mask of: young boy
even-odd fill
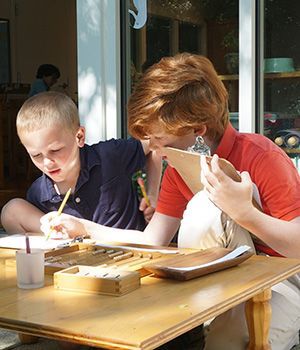
[[[8,233],[35,232],[40,232],[40,219],[45,213],[58,209],[66,192],[71,188],[72,193],[64,209],[66,213],[112,227],[139,229],[146,228],[143,213],[148,221],[153,213],[154,209],[145,205],[143,200],[140,205],[136,191],[132,185],[132,175],[137,171],[145,167],[146,155],[148,155],[147,165],[149,181],[149,192],[150,202],[155,207],[161,173],[161,159],[149,151],[148,141],[114,139],[89,146],[85,144],[85,129],[81,126],[76,106],[72,100],[64,94],[55,92],[45,92],[32,97],[26,101],[20,110],[17,117],[17,131],[20,139],[36,167],[44,173],[32,184],[27,193],[27,201],[20,199],[13,199],[4,206],[1,215],[1,223]]]
[[[214,155],[210,169],[203,160],[203,180],[208,196],[223,212],[221,220],[224,228],[222,239],[208,240],[199,218],[198,236],[198,246],[220,245],[233,248],[242,244],[253,245],[249,231],[257,238],[254,242],[256,249],[262,254],[277,255],[300,258],[300,181],[298,173],[288,156],[268,139],[261,135],[240,133],[235,130],[229,122],[228,103],[228,94],[210,61],[205,57],[188,54],[180,54],[173,57],[165,58],[148,69],[137,85],[128,105],[129,127],[131,134],[140,139],[149,139],[151,149],[159,150],[166,146],[184,149],[193,144],[197,135],[202,136]],[[189,200],[194,196],[174,168],[168,166],[164,175],[156,211],[151,221],[142,234],[140,232],[116,230],[65,215],[58,216],[51,212],[42,220],[50,220],[51,224],[65,229],[71,235],[86,233],[103,241],[110,232],[110,238],[117,241],[121,238],[130,242],[146,242],[159,245],[168,243],[179,227],[183,213]],[[300,280],[298,275],[274,287],[271,303],[272,309],[272,318],[270,332],[271,348],[277,350],[289,350],[293,345],[298,343],[298,333],[300,326]],[[215,319],[206,338],[206,349],[245,349],[247,345],[247,332],[244,311],[241,307],[227,312]],[[232,182],[219,168],[217,155],[230,161],[238,171],[242,171],[242,183]],[[252,183],[249,176],[258,188],[263,211],[256,209],[252,203]],[[198,203],[199,213],[206,207]],[[243,230],[237,230],[234,221],[240,225]]]

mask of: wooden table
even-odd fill
[[[34,290],[21,290],[16,287],[15,268],[11,262],[14,255],[14,251],[0,250],[0,327],[39,336],[52,338],[107,348],[138,349],[153,349],[166,342],[241,303],[247,301],[247,310],[251,339],[248,349],[268,349],[268,331],[270,315],[268,304],[271,286],[300,271],[300,260],[254,256],[238,266],[185,282],[148,277],[144,277],[140,288],[126,295],[119,297],[84,294],[55,290],[52,284],[52,276],[46,276],[46,287]]]

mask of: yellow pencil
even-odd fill
[[[58,210],[58,215],[61,215],[62,212],[69,197],[71,193],[71,187],[66,193],[64,198]],[[50,231],[46,238],[47,241],[50,237],[51,231]]]
[[[60,215],[61,214],[68,199],[71,193],[71,187],[66,193],[64,198],[58,210],[58,215]]]
[[[151,206],[149,198],[146,192],[145,185],[144,186],[144,181],[140,176],[137,180],[138,183],[141,189],[142,193],[143,196],[148,207],[150,207]]]

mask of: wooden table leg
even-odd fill
[[[269,303],[272,294],[271,289],[267,289],[246,302],[246,306],[245,309],[247,322],[249,333],[249,344],[247,350],[271,350],[269,343],[269,331],[271,319],[271,307]]]

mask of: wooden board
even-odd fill
[[[162,154],[167,157],[167,160],[170,165],[175,168],[189,188],[195,194],[204,188],[201,182],[200,176],[201,172],[200,155],[199,153],[191,152],[177,149],[169,147],[164,147]],[[227,175],[235,181],[240,183],[241,178],[238,172],[230,162],[223,158],[219,158],[219,166],[225,173]],[[254,198],[252,199],[253,204],[258,210],[262,210],[260,206]],[[209,164],[212,158],[211,156],[206,156],[207,163]]]
[[[221,262],[216,261],[232,251],[231,249],[223,248],[211,248],[196,252],[188,255],[184,255],[169,259],[156,263],[146,264],[144,268],[158,276],[168,278],[179,280],[187,280],[195,278],[214,272],[238,265],[254,254],[249,251],[229,260]],[[180,268],[194,267],[195,266],[200,266],[197,268],[193,268],[192,270],[184,271]]]
[[[54,281],[54,287],[58,289],[70,291],[119,296],[126,294],[140,287],[140,274],[135,271],[124,271],[119,269],[107,268],[102,268],[87,266],[82,266],[79,265],[56,272],[53,277]]]
[[[167,160],[170,165],[175,168],[185,182],[194,194],[198,192],[203,189],[203,185],[200,180],[201,169],[200,160],[200,154],[193,152],[185,151],[169,147],[164,147],[162,154],[167,157]],[[219,161],[220,168],[230,177],[235,181],[240,182],[241,180],[240,176],[235,169],[231,163],[224,159],[220,158]],[[206,156],[207,162],[209,163],[212,157]]]

